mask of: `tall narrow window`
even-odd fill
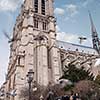
[[[45,22],[42,23],[43,30],[47,30],[47,23]]]
[[[38,0],[34,0],[34,3],[35,13],[38,13]]]
[[[18,60],[18,65],[20,65],[20,63],[21,57],[19,55]]]
[[[45,0],[42,0],[41,3],[42,3],[41,6],[41,12],[44,16],[45,14]]]
[[[10,92],[11,84],[11,78],[9,80],[8,89]]]
[[[34,18],[34,27],[37,28],[38,28],[38,20]]]

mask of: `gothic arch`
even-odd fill
[[[40,36],[47,40],[49,40],[49,36],[45,33],[44,32],[40,32],[38,35],[40,38]]]

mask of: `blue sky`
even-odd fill
[[[90,23],[88,14],[88,10],[90,10],[94,21],[94,23],[97,29],[98,33],[100,32],[100,27],[99,29],[100,23],[100,19],[99,21],[100,15],[100,0],[54,0],[55,12],[55,16],[57,19],[57,35],[58,33],[57,39],[66,41],[79,44],[78,36],[83,36],[87,37],[87,41],[84,41],[82,45],[85,45],[92,46],[91,44],[91,40]],[[8,63],[9,55],[9,43],[8,45],[7,40],[3,34],[3,31],[6,31],[9,35],[13,35],[12,34],[13,27],[15,23],[16,17],[20,11],[20,5],[22,4],[23,0],[0,0],[0,52],[0,85],[4,80],[4,79]]]

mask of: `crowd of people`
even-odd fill
[[[66,96],[57,97],[56,100],[82,100],[78,97],[80,96],[76,93],[76,94],[73,95],[73,94],[70,96],[64,95]]]
[[[48,100],[81,100],[78,93],[75,93],[74,95],[73,91],[72,91],[70,96],[66,95],[58,97],[55,97],[53,92],[51,91],[50,91],[48,96],[47,99]]]

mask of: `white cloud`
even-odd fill
[[[62,32],[59,26],[57,24],[56,28],[57,36],[57,40],[59,40],[72,43],[79,44],[80,46],[80,42],[79,37],[81,36],[85,37],[85,36],[78,34],[70,33]],[[87,38],[87,40],[82,42],[81,46],[82,45],[89,46],[92,46],[92,40],[91,42],[92,39],[91,38]]]
[[[70,5],[65,5],[64,8],[55,8],[54,13],[57,15],[66,15],[65,19],[63,20],[67,21],[71,19],[69,18],[71,18],[78,13],[78,6],[73,4],[68,4]]]
[[[68,14],[71,16],[72,16],[78,13],[78,9],[77,5],[71,4],[67,5],[66,4],[66,9]]]
[[[91,47],[92,46],[92,42],[91,39],[87,38],[87,40],[86,41],[82,41],[82,43],[80,44],[80,40],[78,38],[82,35],[72,33],[60,32],[58,32],[57,35],[57,40],[59,40],[67,42],[76,44],[88,46]]]
[[[5,62],[3,62],[3,65],[2,64],[1,62],[0,65],[0,85],[2,85],[2,84],[5,80],[6,67],[5,66],[2,66],[5,64]]]
[[[63,32],[59,32],[61,31],[58,25],[56,26],[57,34],[57,40],[65,41],[65,42],[78,43],[78,35],[76,34],[69,33]]]
[[[12,12],[16,10],[23,1],[21,0],[0,0],[0,10],[3,11],[12,11]]]
[[[4,45],[0,45],[0,49],[2,52],[0,54],[0,85],[2,85],[2,84],[5,80],[5,75],[7,71],[8,62],[9,56],[9,48],[8,50],[9,46],[8,43],[6,41],[2,40],[1,39],[0,43]],[[6,49],[5,50],[5,48],[6,48]]]
[[[56,32],[57,32],[61,31],[59,26],[57,24],[56,26]]]
[[[62,41],[74,43],[78,43],[78,35],[70,33],[62,32],[58,32],[57,35],[57,39]]]
[[[55,14],[60,15],[64,15],[65,12],[64,9],[60,8],[56,8],[54,11]]]

